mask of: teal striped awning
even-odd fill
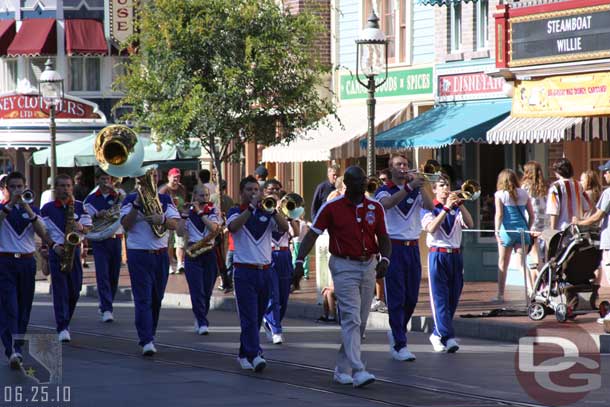
[[[439,6],[446,5],[454,3],[458,3],[463,2],[465,3],[469,1],[476,2],[476,0],[417,0],[417,3],[421,5],[435,5]]]
[[[393,151],[410,148],[439,148],[449,145],[470,142],[486,142],[486,132],[507,117],[511,109],[511,99],[491,101],[449,104],[444,104],[428,111],[413,119],[392,128],[377,135],[375,142],[376,149]],[[361,142],[361,148],[366,148],[366,137]]]

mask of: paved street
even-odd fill
[[[331,383],[331,376],[338,344],[338,326],[321,325],[305,320],[286,320],[286,345],[264,345],[268,366],[262,374],[240,371],[235,358],[240,333],[236,313],[217,311],[211,314],[211,334],[205,338],[192,333],[193,318],[189,309],[163,309],[157,339],[159,352],[153,359],[144,359],[139,354],[133,322],[133,311],[131,303],[119,303],[115,310],[116,322],[111,324],[98,323],[97,304],[87,298],[79,303],[72,326],[72,343],[63,347],[63,386],[70,386],[71,404],[30,404],[28,405],[116,406],[157,406],[244,405],[309,406],[313,404],[340,406],[394,405],[411,406],[484,406],[536,404],[524,393],[514,374],[515,345],[503,343],[465,339],[459,352],[454,355],[433,353],[425,335],[416,332],[410,335],[410,349],[419,357],[415,363],[398,363],[389,358],[385,330],[368,330],[364,348],[367,368],[381,380],[370,387],[358,390]],[[48,333],[53,325],[50,298],[46,296],[37,296],[32,319],[32,332]],[[25,375],[2,368],[0,374],[5,390],[4,405],[16,406],[29,404],[8,402],[6,392],[20,386],[27,388],[32,382]],[[577,405],[608,405],[608,391],[597,390]],[[609,356],[602,356],[602,373],[607,387],[610,362]]]

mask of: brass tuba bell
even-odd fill
[[[115,124],[106,127],[99,131],[96,137],[94,145],[94,150],[95,156],[101,168],[108,174],[115,177],[125,177],[142,175],[142,171],[141,167],[144,159],[144,147],[137,135],[132,129],[124,125]]]
[[[280,209],[283,214],[288,218],[292,219],[296,219],[300,218],[304,211],[304,201],[302,197],[298,194],[294,193],[289,193],[282,198],[280,202]]]
[[[480,196],[481,192],[481,188],[479,183],[472,179],[468,179],[462,183],[460,191],[454,191],[460,199],[469,201],[473,201],[477,200]]]

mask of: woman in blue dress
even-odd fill
[[[519,258],[519,264],[522,264],[522,256],[526,255],[531,241],[529,233],[525,233],[525,247],[521,247],[521,233],[510,231],[523,229],[529,231],[532,223],[535,218],[532,206],[526,191],[520,187],[517,176],[512,169],[503,169],[498,176],[497,189],[495,196],[495,234],[498,245],[499,260],[498,265],[498,292],[496,297],[491,300],[498,303],[504,302],[504,291],[508,267],[513,249]]]

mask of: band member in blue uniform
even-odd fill
[[[271,297],[264,318],[263,325],[265,329],[268,340],[275,344],[281,344],[284,340],[282,333],[282,329],[281,322],[284,317],[286,312],[292,279],[293,271],[292,255],[290,249],[290,243],[293,236],[298,233],[299,227],[298,221],[288,219],[289,223],[289,230],[285,232],[272,232],[272,253],[273,267],[274,271],[272,275]],[[273,179],[265,182],[263,196],[273,195],[277,200],[278,204],[278,211],[281,204],[280,199],[280,193],[282,186],[278,180]]]
[[[193,311],[195,318],[195,332],[201,335],[207,335],[209,331],[209,322],[207,318],[210,306],[210,301],[218,271],[218,266],[215,245],[215,237],[219,231],[221,223],[219,212],[210,201],[210,195],[208,187],[203,187],[194,191],[193,200],[187,212],[181,215],[183,220],[178,223],[177,234],[188,239],[185,262],[185,273],[189,289]],[[192,253],[193,245],[208,239],[209,243],[203,252],[193,257],[197,253]]]
[[[288,231],[288,224],[285,218],[274,209],[268,210],[263,209],[260,204],[259,184],[254,177],[248,176],[240,181],[241,206],[229,209],[227,223],[228,230],[232,233],[235,247],[234,256],[234,286],[241,329],[239,354],[238,361],[243,369],[249,369],[259,372],[265,368],[266,364],[259,341],[259,330],[269,301],[272,276],[272,252],[271,234],[274,230],[282,233]]]
[[[434,190],[436,198],[434,202],[435,208],[431,211],[426,211],[422,219],[422,226],[427,233],[427,244],[429,248],[429,255],[428,259],[429,271],[430,298],[435,326],[430,339],[435,352],[443,352],[454,353],[459,349],[459,345],[455,338],[452,321],[458,305],[463,285],[463,259],[461,251],[462,228],[472,228],[474,224],[470,213],[456,194],[451,191],[449,178],[442,176],[439,182],[435,183]]]
[[[59,174],[55,179],[55,200],[44,205],[41,212],[47,230],[52,241],[49,253],[49,262],[56,327],[61,342],[67,342],[71,340],[69,329],[70,322],[80,295],[82,284],[82,268],[80,258],[80,243],[74,246],[65,244],[65,240],[67,219],[66,215],[73,211],[73,231],[81,236],[87,232],[92,224],[90,216],[86,211],[81,201],[75,201],[73,197],[73,180],[69,175]],[[66,250],[74,250],[72,262],[67,265],[67,270],[62,271],[62,259]]]
[[[145,215],[142,201],[138,192],[130,193],[123,202],[120,213],[121,223],[127,234],[127,246],[128,266],[135,307],[135,323],[143,356],[152,356],[157,352],[154,342],[162,301],[167,283],[169,272],[168,239],[168,230],[174,230],[180,216],[169,195],[156,193],[156,189],[152,193],[156,194],[161,204],[163,213]],[[164,226],[165,232],[159,238],[152,230],[153,225]],[[156,169],[152,173],[152,185],[157,186],[158,176]],[[137,182],[147,182],[141,177]]]
[[[119,217],[120,203],[124,197],[114,190],[112,177],[98,168],[96,172],[97,189],[86,197],[84,202],[85,208],[92,218],[95,226],[99,222],[107,227],[103,232],[103,239],[97,238],[98,233],[93,237],[89,237],[93,251],[96,273],[96,280],[98,291],[100,313],[103,322],[110,322],[114,321],[113,310],[113,303],[118,287],[121,266],[123,229],[120,224]]]
[[[422,228],[420,215],[422,209],[433,209],[432,199],[423,187],[425,181],[420,177],[410,176],[408,160],[402,155],[396,154],[391,156],[389,162],[392,178],[376,192],[375,198],[385,207],[388,232],[392,243],[392,253],[385,280],[385,294],[391,330],[388,334],[391,355],[395,360],[404,361],[412,361],[417,358],[407,349],[407,326],[417,304],[421,279],[421,263],[418,243]]]
[[[35,234],[39,235],[44,243],[49,241],[37,207],[32,206],[22,198],[25,190],[25,178],[20,172],[12,172],[5,179],[9,199],[0,203],[0,332],[6,355],[9,359],[9,364],[12,369],[20,369],[22,358],[20,339],[26,332],[30,316],[35,289],[36,262],[34,255],[36,250],[35,239]]]

